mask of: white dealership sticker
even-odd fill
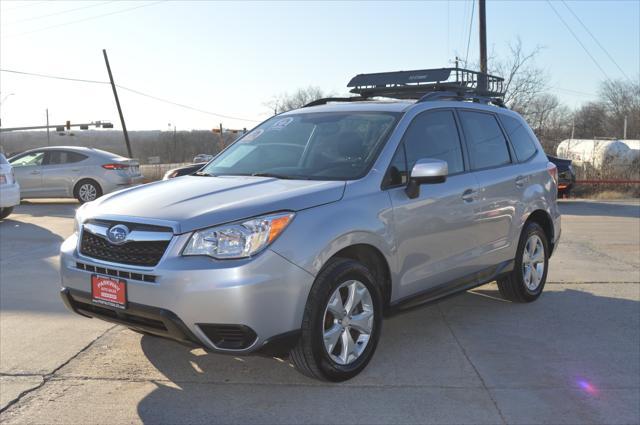
[[[250,142],[256,139],[265,132],[264,131],[263,129],[258,129],[256,130],[255,130],[246,135],[241,141],[244,142]]]
[[[284,118],[275,122],[270,128],[270,130],[281,130],[288,126],[293,120],[292,116],[287,118]]]

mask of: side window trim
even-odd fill
[[[457,129],[458,134],[461,146],[463,157],[463,163],[464,171],[457,174],[462,174],[472,172],[471,163],[466,140],[466,137],[463,131],[461,120],[458,113],[459,108],[453,108],[452,110]]]
[[[51,162],[51,155],[52,151],[45,151],[43,160],[41,164],[41,166],[46,166],[51,165],[50,160]]]
[[[507,137],[500,121],[494,112],[476,109],[468,108],[461,108],[456,108],[463,112],[467,111],[469,112],[480,113],[492,116],[496,121],[499,128],[506,142],[506,145],[510,160],[508,163],[502,164],[495,166],[486,167],[477,169],[472,169],[471,159],[469,155],[469,172],[475,172],[482,171],[510,166],[517,164],[517,160],[514,152],[512,149],[510,141]],[[468,139],[465,132],[460,119],[460,127],[461,131],[464,135],[464,141],[465,147],[468,151],[470,148]]]

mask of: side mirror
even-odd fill
[[[408,184],[406,190],[407,195],[412,199],[419,196],[419,187],[423,184],[435,184],[445,182],[448,174],[448,162],[436,159],[421,159],[417,161],[412,169]]]

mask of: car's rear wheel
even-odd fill
[[[9,216],[12,212],[13,211],[13,207],[7,207],[3,208],[0,208],[0,219],[4,219]]]
[[[514,302],[531,302],[536,300],[542,292],[546,281],[548,269],[549,253],[547,236],[541,226],[534,222],[528,222],[525,226],[522,232],[518,247],[515,261],[514,270],[507,276],[502,278],[497,281],[500,293],[504,298]]]
[[[77,183],[74,192],[75,197],[82,203],[90,202],[102,196],[102,190],[99,184],[93,180],[89,179],[84,179]]]
[[[338,258],[330,261],[319,274],[311,290],[304,313],[301,338],[290,354],[291,360],[300,372],[312,378],[331,381],[343,381],[354,377],[364,369],[372,357],[377,345],[382,325],[382,300],[379,287],[375,281],[372,274],[365,266],[354,260]]]

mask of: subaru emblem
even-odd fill
[[[127,239],[129,232],[128,227],[122,224],[118,224],[111,227],[107,232],[107,239],[111,244],[119,245],[125,243]]]

